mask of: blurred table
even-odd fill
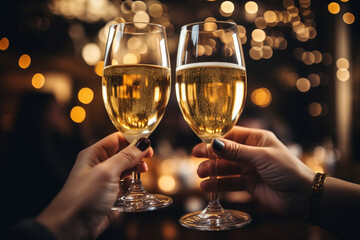
[[[171,240],[174,239],[194,239],[198,240],[227,239],[239,239],[243,240],[252,239],[276,239],[280,240],[283,239],[302,240],[306,239],[313,240],[331,240],[337,238],[321,229],[317,227],[309,226],[300,220],[296,220],[277,215],[253,202],[245,204],[222,202],[224,208],[243,210],[251,215],[253,219],[249,225],[242,228],[233,230],[216,232],[205,232],[186,229],[179,224],[178,220],[182,215],[186,213],[183,206],[188,194],[172,196],[175,201],[170,207],[156,211],[139,213],[124,213],[117,223],[114,224],[99,237],[99,239],[163,239]]]

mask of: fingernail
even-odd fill
[[[149,146],[150,148],[150,144],[151,144],[149,139],[147,138],[140,138],[135,145],[136,147],[142,151],[145,151]]]
[[[214,139],[212,146],[213,148],[214,149],[218,151],[222,151],[224,148],[225,144],[221,141],[217,139]]]

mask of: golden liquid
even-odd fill
[[[125,137],[130,142],[135,141],[141,137],[145,137],[151,134],[158,124],[163,116],[170,96],[170,69],[152,65],[136,64],[138,65],[113,65],[104,68],[104,75],[102,84],[103,98],[107,112],[112,122],[115,126]]]
[[[196,134],[203,140],[207,142],[214,138],[224,136],[235,125],[243,109],[246,96],[246,89],[247,89],[245,68],[242,68],[234,64],[226,63],[197,63],[185,65],[184,67],[177,68],[176,75],[176,86],[175,84],[177,98],[180,108],[186,121]]]

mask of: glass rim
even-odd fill
[[[197,25],[204,25],[206,23],[213,23],[228,24],[230,25],[229,29],[235,27],[237,27],[237,24],[233,22],[229,21],[201,21],[197,22],[189,23],[187,24],[182,26],[181,29],[181,30],[185,30],[192,31],[186,28]],[[212,31],[208,31],[206,32],[210,32]],[[219,30],[218,28],[217,30]]]
[[[157,23],[143,22],[123,22],[119,23],[115,23],[110,26],[111,27],[113,27],[121,25],[130,25],[141,24],[145,24],[149,26],[155,26],[163,29],[164,31],[165,29],[166,28],[162,25]]]

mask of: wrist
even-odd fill
[[[49,205],[49,206],[36,217],[36,220],[42,224],[50,230],[59,240],[72,239],[85,239],[89,238],[88,233],[84,227],[81,221],[77,216],[76,212],[72,209],[62,207],[62,201],[58,201],[57,196]]]
[[[316,173],[311,170],[312,169],[307,169],[307,171],[304,171],[299,182],[298,190],[296,194],[296,200],[294,206],[294,216],[302,218],[307,215],[308,211],[309,203],[311,198],[313,181],[316,174]]]

